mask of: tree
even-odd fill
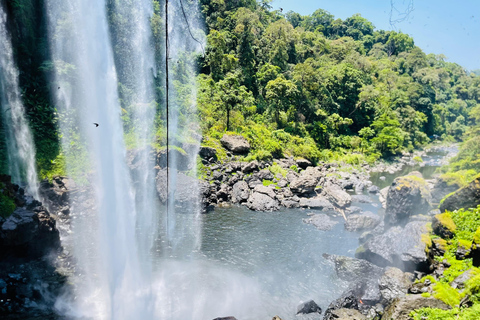
[[[241,86],[238,80],[238,75],[232,73],[228,73],[223,80],[220,80],[217,84],[218,89],[220,94],[220,99],[226,112],[227,121],[226,123],[227,131],[230,130],[230,112],[235,109],[238,109],[242,107],[251,107],[254,103],[253,94],[247,90],[246,86]]]
[[[271,101],[270,105],[271,109],[275,115],[275,119],[278,125],[279,121],[279,116],[281,111],[286,111],[290,106],[294,102],[298,92],[297,88],[294,82],[290,80],[286,80],[283,76],[279,76],[275,80],[269,81],[266,87],[266,99]]]

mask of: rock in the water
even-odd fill
[[[223,147],[232,152],[235,154],[244,154],[249,152],[250,150],[250,145],[248,141],[243,137],[238,135],[232,135],[224,134],[220,141]]]
[[[300,207],[322,210],[328,211],[326,210],[334,210],[334,206],[324,197],[322,196],[318,196],[314,198],[300,198],[300,202],[299,203]]]
[[[416,214],[425,214],[431,209],[431,195],[424,179],[412,174],[405,176],[396,178],[390,187],[387,196],[385,216],[385,223],[392,225],[407,222],[409,217]]]
[[[232,189],[232,195],[231,195],[233,204],[234,203],[241,203],[247,201],[250,195],[250,190],[248,184],[244,181],[243,180],[236,183],[235,183]]]
[[[386,308],[385,312],[381,319],[384,320],[410,320],[409,314],[414,310],[422,308],[436,308],[446,310],[451,309],[443,302],[434,298],[426,298],[419,295],[409,295],[399,299],[395,299],[392,304]]]
[[[457,209],[464,208],[466,209],[471,208],[476,208],[480,203],[480,176],[477,176],[471,183],[464,187],[460,189],[451,195],[446,197],[440,205],[440,212],[459,210]]]
[[[332,229],[338,222],[331,219],[328,215],[322,214],[316,214],[306,219],[303,219],[303,222],[314,225],[316,228],[322,231],[327,231]]]
[[[215,320],[237,320],[235,317],[231,316],[227,317],[223,317],[212,319]]]
[[[279,209],[279,202],[273,199],[269,196],[265,194],[257,192],[253,192],[248,199],[246,205],[249,209],[257,211],[274,211]]]
[[[360,231],[373,229],[381,223],[381,218],[377,215],[376,215],[369,211],[359,214],[353,214],[348,216],[347,220],[344,225],[347,231]]]
[[[422,234],[427,233],[426,221],[413,221],[402,227],[399,226],[390,228],[383,234],[373,236],[358,249],[355,255],[358,258],[367,260],[381,267],[392,266],[396,266],[405,271],[413,272],[415,270],[425,271],[428,270],[427,256],[425,252],[426,245],[422,240]]]
[[[339,278],[346,281],[355,281],[359,279],[378,279],[383,272],[383,268],[377,266],[363,259],[359,259],[343,256],[324,254],[323,255],[324,258],[334,263],[336,273]]]
[[[324,190],[326,198],[337,206],[343,208],[344,208],[350,205],[352,200],[350,195],[339,186],[335,184],[331,183],[327,183],[323,190]]]
[[[322,310],[313,300],[310,300],[301,304],[297,307],[297,314],[307,314],[316,313],[321,314]]]
[[[385,305],[391,303],[395,299],[404,297],[407,293],[409,288],[412,283],[411,279],[413,274],[407,274],[401,271],[400,269],[392,267],[388,267],[382,276],[379,280],[379,287],[382,297],[382,301]]]

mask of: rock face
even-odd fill
[[[407,294],[408,290],[412,283],[411,279],[413,274],[407,274],[401,271],[400,269],[392,267],[388,267],[382,276],[379,280],[379,287],[381,294],[382,298],[382,302],[385,304],[391,303],[394,299],[403,297]]]
[[[408,316],[413,310],[423,308],[437,308],[445,310],[450,309],[446,304],[441,301],[434,298],[426,298],[419,295],[411,295],[398,299],[394,300],[392,304],[386,309],[384,314],[381,319],[384,320],[407,320],[412,319]]]
[[[297,310],[297,314],[307,314],[316,313],[321,314],[322,310],[313,300],[309,300],[309,301],[303,303],[298,306]]]
[[[400,223],[404,224],[410,216],[428,212],[431,206],[431,196],[424,179],[416,175],[410,174],[411,175],[396,178],[388,190],[386,201],[386,205],[385,220],[386,224],[394,225]]]
[[[169,147],[168,153],[170,157],[176,159],[177,170],[182,171],[186,171],[191,169],[193,165],[193,161],[194,157],[190,158],[186,152],[180,149]],[[167,150],[161,150],[157,155],[157,165],[161,168],[166,168],[167,164]],[[171,163],[169,163],[169,167],[172,167]]]
[[[388,229],[384,234],[373,236],[362,245],[357,251],[355,255],[358,258],[367,260],[381,267],[392,266],[397,266],[406,271],[412,271],[417,270],[426,271],[428,267],[427,258],[425,251],[426,244],[422,240],[422,234],[427,232],[426,221],[413,221],[402,227],[399,226]]]
[[[451,195],[444,199],[440,206],[440,210],[441,212],[457,210],[461,208],[476,208],[480,203],[480,176],[477,176],[470,184],[460,189]]]
[[[246,204],[246,205],[249,209],[257,211],[274,211],[279,209],[279,202],[273,199],[269,196],[263,193],[257,192],[255,192],[250,195]]]
[[[221,139],[220,141],[223,147],[232,152],[235,154],[244,154],[249,152],[250,150],[250,145],[248,141],[243,137],[238,135],[229,135],[225,134]]]

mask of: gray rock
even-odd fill
[[[465,288],[465,285],[466,281],[473,277],[475,274],[473,269],[469,269],[461,274],[453,280],[450,284],[454,289],[461,289]]]
[[[287,181],[290,183],[297,179],[300,176],[297,173],[292,170],[289,170],[286,177]]]
[[[314,198],[300,198],[300,202],[299,203],[300,207],[323,210],[334,210],[334,206],[324,197],[322,196],[318,196]]]
[[[335,319],[336,320],[365,320],[368,318],[367,317],[357,310],[353,309],[342,308],[340,309],[332,310],[329,314],[329,318],[324,318],[324,320],[331,320]]]
[[[369,196],[365,195],[352,195],[351,197],[352,201],[353,201],[361,203],[372,203],[373,201]]]
[[[380,192],[380,188],[379,190],[378,186],[373,185],[369,187],[368,188],[367,190],[369,193],[376,194]]]
[[[272,180],[274,179],[274,175],[268,169],[264,169],[262,170],[261,170],[257,173],[254,175],[257,177],[262,181],[265,180]]]
[[[322,313],[322,309],[312,300],[310,300],[301,304],[297,307],[297,313],[295,314],[307,314],[316,313],[320,314]]]
[[[321,214],[314,214],[308,218],[304,219],[303,220],[304,223],[311,224],[315,226],[318,229],[322,231],[327,231],[332,229],[338,222],[339,221],[335,221],[328,216],[329,215]]]
[[[389,187],[384,187],[386,188],[381,189],[379,193],[379,200],[382,205],[383,208],[386,208],[387,194],[388,196]]]
[[[414,270],[427,271],[428,267],[427,257],[425,251],[425,244],[422,240],[422,234],[427,232],[426,221],[413,221],[402,227],[399,226],[390,228],[383,234],[373,236],[362,245],[357,251],[355,255],[358,258],[367,260],[381,267],[392,266],[396,266],[405,271],[413,272]]]
[[[169,157],[173,157],[176,159],[175,164],[177,170],[181,171],[185,171],[189,170],[193,167],[194,161],[194,157],[189,157],[187,153],[182,149],[178,149],[170,147],[168,151]],[[166,168],[167,164],[167,150],[165,149],[159,151],[157,155],[157,164],[161,169]],[[169,161],[169,167],[172,167],[173,163]]]
[[[256,177],[252,177],[254,178],[248,180],[248,185],[250,189],[254,189],[257,185],[263,185],[263,182]]]
[[[275,193],[273,189],[267,186],[262,185],[258,185],[254,187],[254,192],[256,192],[268,195],[270,198],[274,199],[275,197]]]
[[[324,254],[323,255],[324,258],[334,263],[335,271],[338,277],[343,280],[348,281],[356,281],[360,279],[370,279],[377,280],[383,273],[383,268],[377,266],[363,259],[358,259],[344,256]]]
[[[292,199],[284,199],[282,200],[281,201],[281,205],[286,208],[298,208],[299,206],[299,202],[291,200]]]
[[[374,229],[381,222],[381,218],[377,215],[376,215],[369,211],[359,214],[353,214],[348,216],[347,220],[344,225],[347,231],[360,231]]]
[[[412,283],[411,279],[413,275],[404,273],[399,268],[390,267],[385,270],[385,272],[379,280],[379,287],[382,297],[382,302],[386,305],[392,302],[394,299],[403,297],[407,294],[408,290]]]
[[[244,154],[249,152],[250,150],[250,145],[248,141],[243,137],[238,135],[230,135],[224,134],[220,141],[223,147],[235,154]]]
[[[279,180],[277,184],[279,186],[277,187],[284,188],[288,186],[288,181],[285,179],[283,178]]]
[[[250,195],[246,204],[246,205],[249,209],[257,211],[274,211],[279,209],[279,204],[278,202],[267,195],[262,193],[256,192],[255,192]]]
[[[334,204],[339,207],[344,208],[350,205],[351,203],[351,196],[337,185],[331,183],[327,183],[323,190],[327,199]]]
[[[310,193],[314,191],[317,184],[317,180],[315,177],[311,176],[305,176],[303,175],[290,182],[290,187],[291,191],[297,194],[301,195]]]
[[[247,201],[250,195],[250,190],[248,184],[244,181],[240,181],[236,183],[235,183],[232,189],[232,193],[231,195],[233,204],[234,203],[241,203]]]
[[[399,223],[405,224],[410,216],[418,214],[425,214],[431,209],[431,195],[424,179],[412,174],[402,177],[396,178],[390,187],[387,196],[385,216],[385,223],[392,225]]]
[[[419,295],[409,295],[399,299],[395,299],[386,309],[384,314],[381,319],[384,320],[410,320],[409,314],[414,310],[422,308],[436,308],[446,310],[451,308],[441,301],[434,298],[426,298]]]
[[[304,169],[308,168],[308,167],[312,166],[312,163],[308,160],[301,158],[300,158],[296,160],[296,165],[301,168]]]
[[[254,161],[247,163],[243,166],[242,171],[243,173],[247,174],[252,172],[260,170],[259,169],[259,164],[257,160],[254,160]]]

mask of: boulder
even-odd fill
[[[249,162],[245,164],[244,165],[242,168],[242,172],[246,174],[259,170],[259,164],[257,160],[256,160]]]
[[[426,245],[422,240],[422,234],[428,232],[426,227],[427,221],[411,221],[403,227],[398,226],[390,228],[384,233],[379,235],[375,235],[368,240],[356,250],[355,257],[367,260],[381,267],[392,266],[396,266],[405,271],[412,272],[416,270],[423,271],[427,271],[428,267],[427,256],[425,252]]]
[[[224,134],[220,141],[223,147],[235,154],[245,154],[249,152],[250,150],[250,145],[248,141],[243,137],[238,135],[232,135]]]
[[[246,205],[250,210],[259,211],[274,211],[279,209],[279,203],[268,195],[258,192],[253,192],[248,199]]]
[[[289,170],[287,173],[286,178],[289,183],[291,183],[296,180],[299,176],[297,173],[292,170]]]
[[[256,192],[261,193],[267,195],[271,198],[274,199],[275,197],[275,193],[273,189],[271,187],[262,185],[256,185],[253,191]]]
[[[347,220],[344,225],[347,231],[361,231],[373,229],[381,223],[381,218],[377,215],[369,211],[367,211],[360,214],[353,214],[348,216]]]
[[[234,184],[231,195],[233,204],[234,203],[241,203],[247,201],[250,195],[250,190],[248,184],[244,181],[238,181],[238,182]]]
[[[323,210],[332,210],[336,209],[334,207],[325,197],[321,196],[316,196],[318,197],[310,198],[300,198],[299,206],[301,207],[314,209]]]
[[[313,165],[312,164],[310,161],[303,158],[298,158],[300,159],[295,160],[296,164],[299,168],[305,169]]]
[[[312,300],[309,300],[309,301],[302,303],[297,307],[297,315],[300,314],[307,314],[316,313],[320,314],[322,313],[322,309]]]
[[[267,169],[262,169],[264,170],[260,170],[257,174],[256,172],[255,176],[262,181],[265,180],[272,180],[274,179],[274,175]]]
[[[432,222],[432,229],[435,235],[437,235],[444,239],[450,239],[454,237],[454,232],[456,228],[456,226],[454,222],[448,213],[443,213],[445,214],[438,214],[433,217]]]
[[[304,223],[311,224],[315,226],[318,229],[322,231],[327,231],[332,229],[338,222],[339,221],[335,221],[328,216],[329,215],[321,214],[314,214],[308,218],[304,219],[303,220]]]
[[[377,266],[365,260],[342,256],[337,255],[323,254],[324,258],[334,263],[335,272],[340,279],[347,281],[356,281],[359,279],[370,279],[377,280],[383,272],[383,268]]]
[[[409,314],[414,310],[422,308],[436,308],[446,310],[451,309],[443,302],[434,298],[427,298],[420,295],[409,295],[402,298],[398,298],[393,301],[386,309],[381,319],[384,320],[410,320]]]
[[[351,204],[351,196],[339,186],[330,182],[326,184],[326,185],[323,189],[326,198],[331,202],[337,206],[341,208],[345,208]]]
[[[213,162],[217,161],[217,150],[211,147],[201,146],[199,150],[199,156],[203,159],[210,160],[211,158]]]
[[[469,184],[443,199],[440,205],[440,210],[441,212],[457,210],[461,208],[476,208],[480,203],[480,174]]]
[[[290,182],[290,187],[291,191],[299,195],[301,195],[308,194],[314,191],[317,184],[317,180],[315,177],[311,176],[303,176],[303,175],[299,177]]]
[[[454,289],[461,289],[465,288],[465,284],[468,280],[474,276],[475,276],[475,272],[474,269],[468,269],[468,270],[464,272],[455,278],[450,284]]]
[[[424,179],[413,174],[396,178],[393,182],[389,189],[386,200],[385,222],[390,225],[399,224],[397,223],[405,224],[410,216],[418,214],[425,214],[431,209],[431,195]]]
[[[403,272],[399,269],[394,267],[388,267],[385,272],[380,279],[378,283],[382,298],[382,302],[385,306],[390,303],[395,299],[404,297],[408,292],[408,290],[412,283],[412,274],[408,274]]]
[[[357,310],[353,309],[341,308],[340,309],[332,310],[329,314],[329,318],[325,317],[324,320],[334,320],[332,319],[339,320],[366,320],[367,318],[366,316],[361,313]]]
[[[50,215],[46,209],[40,206],[36,208],[32,211],[25,208],[17,208],[0,226],[0,256],[9,255],[32,258],[38,258],[60,247],[59,231],[56,227],[56,221]]]

